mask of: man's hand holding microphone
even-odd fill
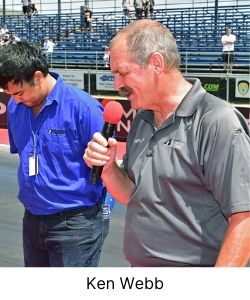
[[[123,112],[122,106],[118,102],[112,101],[105,106],[103,117],[105,122],[102,133],[95,133],[92,140],[88,144],[83,158],[88,166],[92,167],[90,181],[92,184],[96,184],[100,177],[101,177],[109,193],[116,199],[124,204],[128,202],[131,194],[134,188],[134,185],[125,172],[116,164],[117,146],[117,139],[112,138],[116,125],[121,119]]]
[[[94,166],[103,167],[102,173],[106,172],[107,169],[114,164],[116,158],[117,150],[117,141],[113,138],[110,137],[108,140],[104,138],[102,134],[98,132],[96,132],[93,137],[92,141],[89,142],[84,155],[84,159],[86,163],[89,167],[93,167]]]
[[[86,163],[89,167],[92,166],[90,181],[92,184],[96,184],[101,175],[103,167],[108,161],[110,163],[104,168],[106,169],[114,163],[116,155],[117,141],[111,138],[115,130],[116,126],[121,119],[123,113],[123,109],[120,103],[112,101],[105,106],[103,114],[103,118],[105,122],[101,133],[95,133],[92,141],[88,143],[88,146],[85,152],[84,158]]]

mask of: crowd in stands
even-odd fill
[[[13,32],[10,34],[7,24],[3,24],[3,27],[1,28],[0,35],[0,46],[2,46],[6,45],[10,43],[15,43],[21,40],[20,39],[17,33],[15,32]]]
[[[0,31],[0,47],[1,47],[10,43],[14,43],[13,44],[18,42],[21,41],[21,40],[16,32],[13,32],[10,34],[7,24],[3,24],[3,26]],[[42,47],[44,52],[44,53],[48,59],[51,58],[51,54],[53,53],[54,47],[57,45],[47,36],[45,37],[44,38],[44,42]]]
[[[50,57],[56,44],[58,50],[68,50],[75,51],[79,50],[94,51],[103,51],[103,67],[109,67],[108,50],[109,42],[120,28],[133,21],[144,18],[150,18],[159,20],[161,12],[158,10],[154,11],[155,0],[121,0],[121,7],[123,11],[120,12],[119,18],[113,19],[110,23],[104,15],[100,17],[97,13],[93,14],[93,11],[87,6],[83,6],[83,10],[79,16],[75,19],[72,18],[73,22],[69,20],[63,30],[55,32],[56,25],[51,26],[49,21],[43,21],[41,14],[36,18],[21,18],[27,24],[36,24],[35,22],[42,21],[48,27],[43,27],[39,35],[39,39],[33,39],[34,42],[44,49],[45,55]],[[220,63],[224,62],[224,69],[232,71],[234,56],[234,49],[235,37],[231,32],[230,37],[226,34],[222,39],[217,33],[216,46],[217,51],[223,51],[223,57],[217,58]],[[182,50],[186,42],[183,38],[183,34],[180,30],[181,20],[178,19],[179,24],[173,22],[174,18],[168,15],[162,23],[171,30],[177,41],[177,45],[180,47],[179,51],[190,51],[189,48]],[[10,24],[10,33],[7,24],[2,24],[0,45],[1,47],[11,42],[16,42],[20,39],[15,31],[21,32]],[[23,8],[23,16],[28,17],[38,13],[34,3],[29,0],[22,0]],[[191,51],[204,51],[201,49],[196,50],[193,38],[194,32],[190,38],[187,34],[186,40],[189,38],[193,48]],[[31,34],[26,36],[22,30],[21,38],[30,40]],[[238,31],[237,34],[237,39],[238,45],[240,41]],[[26,32],[32,31],[34,29],[30,26]],[[223,31],[229,25],[225,23],[225,28],[220,26]],[[233,42],[227,42],[233,36],[234,38]],[[187,31],[182,24],[183,31]],[[175,26],[180,31],[176,32]],[[200,43],[199,48],[204,47]],[[77,25],[71,26],[72,22]],[[57,17],[53,21],[57,22]],[[238,27],[234,26],[236,31]],[[62,24],[59,28],[63,28]],[[31,23],[30,20],[35,20]],[[53,32],[50,31],[53,27]]]

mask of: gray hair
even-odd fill
[[[135,62],[145,68],[148,64],[150,56],[155,52],[159,53],[163,56],[166,67],[171,68],[175,68],[179,69],[180,62],[180,58],[175,39],[169,29],[165,26],[159,22],[147,19],[148,20],[142,20],[136,21],[130,24],[118,32],[112,40],[110,44],[111,50],[117,39],[121,38],[125,38],[127,42],[127,46],[132,58]]]

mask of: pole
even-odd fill
[[[3,0],[3,12],[2,10],[3,14],[3,25],[5,23],[6,17],[6,7],[5,6],[6,2],[7,1]]]
[[[58,14],[61,15],[61,0],[58,0]]]
[[[59,41],[61,37],[61,0],[58,0],[58,6],[57,21],[57,41]]]
[[[215,4],[214,11],[215,12],[214,15],[214,36],[216,37],[218,33],[217,23],[218,19],[218,0],[215,0]]]

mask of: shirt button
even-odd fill
[[[149,150],[146,155],[148,157],[152,157],[153,156],[153,152],[150,150]]]

